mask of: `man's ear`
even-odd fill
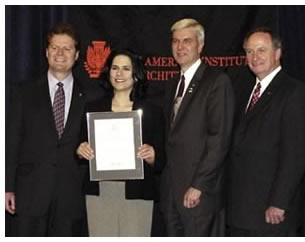
[[[202,43],[200,44],[198,49],[199,53],[201,53],[204,47],[204,43]]]
[[[282,50],[279,48],[278,48],[275,53],[276,55],[276,60],[279,61],[280,61],[281,56],[282,54]]]
[[[75,61],[77,61],[79,57],[79,51],[77,51],[75,57]]]

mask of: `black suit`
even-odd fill
[[[161,196],[161,203],[168,225],[168,232],[170,236],[205,236],[210,235],[209,228],[215,214],[220,208],[222,204],[221,192],[222,184],[223,163],[228,151],[233,117],[233,109],[234,103],[233,92],[229,78],[226,74],[211,68],[201,63],[190,83],[186,91],[174,122],[171,126],[171,121],[173,106],[177,86],[179,79],[169,81],[165,99],[165,107],[167,126],[166,148],[167,160],[167,164],[162,175]],[[194,208],[185,208],[183,205],[184,196],[188,188],[193,187],[202,192],[199,205]]]
[[[297,228],[300,224],[303,213],[303,209],[305,158],[305,88],[303,84],[280,71],[274,78],[262,95],[252,111],[245,113],[246,108],[253,86],[247,89],[247,93],[244,97],[243,104],[240,108],[240,118],[234,134],[234,141],[232,147],[229,175],[228,206],[228,222],[230,226],[253,231],[260,231],[259,236],[267,235],[275,231],[274,235],[282,235],[276,232],[280,230],[288,232]],[[277,226],[265,223],[265,212],[269,206],[277,207],[285,210],[285,221]]]
[[[58,139],[52,108],[47,78],[46,76],[32,82],[24,84],[15,89],[10,110],[7,127],[6,154],[6,192],[15,192],[16,198],[16,214],[13,225],[14,236],[76,236],[87,235],[85,203],[82,187],[83,183],[78,161],[75,153],[79,143],[80,129],[86,101],[89,97],[84,87],[74,78],[74,82],[70,108],[62,138]]]

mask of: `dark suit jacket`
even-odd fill
[[[142,121],[142,138],[143,144],[148,144],[154,147],[155,151],[155,163],[153,167],[144,162],[144,180],[127,180],[125,188],[126,199],[136,199],[155,200],[159,200],[159,177],[164,165],[164,120],[162,110],[158,107],[147,102],[142,101],[140,102],[135,102],[133,106],[133,110],[141,109],[143,110]],[[112,101],[112,97],[108,96],[104,96],[106,97],[88,104],[87,112],[100,112],[111,111]],[[87,179],[88,183],[86,187],[86,194],[99,195],[98,182],[89,181],[89,176]],[[87,130],[86,125],[84,125],[86,131]]]
[[[172,114],[173,106],[178,79],[169,81],[166,93],[165,102],[166,123],[167,131],[166,144],[167,164],[162,175],[161,190],[161,202],[162,208],[165,212],[169,204],[169,194],[172,194],[179,213],[193,213],[193,215],[204,214],[215,212],[221,206],[221,199],[220,197],[222,184],[223,163],[227,154],[230,140],[233,115],[234,100],[232,87],[229,77],[225,74],[202,63],[197,70],[186,91],[172,127],[170,127],[170,118]],[[194,187],[202,192],[200,204],[196,207],[192,209],[183,208],[183,198],[185,193],[189,187]]]
[[[247,94],[240,109],[240,114],[239,123],[234,133],[234,142],[232,148],[229,175],[228,206],[228,221],[230,225],[241,228],[253,230],[258,230],[289,226],[295,227],[301,221],[299,220],[303,215],[303,204],[302,199],[304,192],[304,188],[302,184],[304,179],[305,159],[305,88],[303,84],[280,71],[274,78],[262,95],[253,110],[245,114],[245,110],[253,87],[247,88]],[[285,222],[278,225],[270,225],[265,222],[265,211],[269,206],[273,206],[285,209]]]
[[[15,192],[16,196],[16,213],[28,216],[41,216],[46,214],[50,204],[53,200],[57,202],[57,210],[64,216],[72,218],[79,218],[84,216],[85,208],[84,198],[82,188],[82,179],[77,158],[75,154],[79,141],[80,130],[86,101],[89,97],[88,93],[84,87],[74,78],[74,83],[71,104],[68,117],[62,137],[58,141],[47,79],[46,75],[43,77],[30,83],[26,83],[16,88],[12,96],[12,102],[10,107],[7,127],[6,144],[6,192]]]

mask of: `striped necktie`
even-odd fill
[[[58,133],[58,138],[60,139],[64,130],[64,126],[65,108],[65,95],[62,82],[58,82],[57,85],[58,87],[55,93],[53,105],[53,110],[56,127],[56,129]]]

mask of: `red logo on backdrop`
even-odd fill
[[[104,67],[107,58],[111,52],[110,47],[106,47],[106,41],[92,41],[92,46],[88,46],[87,51],[86,60],[84,63],[85,69],[88,73],[90,78],[96,78],[100,77],[100,75]]]

